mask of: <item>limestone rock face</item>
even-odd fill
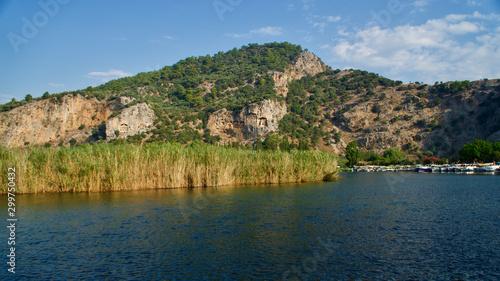
[[[489,79],[470,82],[470,88],[462,92],[454,93],[430,92],[426,87],[419,84],[405,85],[400,89],[395,87],[384,89],[383,85],[376,88],[377,95],[384,93],[386,98],[372,97],[363,101],[364,94],[353,92],[351,98],[343,104],[323,109],[331,116],[335,116],[331,125],[327,124],[327,130],[334,129],[342,132],[342,141],[346,143],[356,140],[360,149],[371,150],[378,153],[383,153],[387,148],[396,147],[412,153],[419,151],[432,151],[435,156],[442,157],[458,156],[458,152],[464,144],[470,143],[477,139],[482,139],[492,142],[500,141],[500,79]],[[340,154],[344,151],[346,147],[334,142],[331,146],[331,151]],[[375,106],[379,109],[374,111]]]
[[[124,109],[122,111],[118,116],[111,118],[106,122],[106,139],[109,140],[117,138],[124,138],[147,131],[150,126],[152,126],[154,121],[156,117],[154,111],[145,103],[140,103]],[[119,136],[116,136],[115,131],[119,132]]]
[[[270,71],[269,74],[273,77],[275,84],[275,89],[280,95],[286,96],[288,92],[288,84],[293,80],[300,79],[306,76],[313,76],[326,70],[330,68],[325,64],[315,55],[306,51],[300,53],[298,58],[291,65],[285,72],[274,71]]]
[[[29,145],[50,143],[54,145],[61,141],[66,142],[72,138],[82,141],[88,138],[92,127],[96,126],[107,118],[112,112],[113,104],[95,99],[86,99],[79,95],[74,96],[68,95],[58,100],[54,98],[32,102],[5,112],[0,113],[0,146],[18,147],[30,144]]]
[[[233,138],[240,140],[253,138],[252,139],[266,135],[273,131],[277,133],[278,127],[278,123],[283,117],[287,113],[287,109],[285,103],[280,103],[276,101],[268,100],[262,100],[264,101],[252,104],[244,108],[239,112],[234,112],[224,109],[217,111],[210,115],[207,126],[210,130],[212,135],[219,135],[224,141]]]

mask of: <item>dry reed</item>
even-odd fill
[[[16,192],[22,193],[65,192],[90,192],[118,190],[187,187],[217,186],[224,185],[286,183],[331,180],[337,179],[337,163],[334,156],[323,152],[303,151],[294,151],[290,152],[242,150],[212,146],[184,147],[168,144],[141,146],[125,145],[98,144],[67,148],[57,148],[30,147],[22,149],[0,147],[0,167],[5,176],[1,178],[0,193],[7,193],[7,168],[16,167]]]

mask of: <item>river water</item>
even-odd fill
[[[307,280],[500,280],[500,176],[399,173],[359,173],[343,175],[338,182],[290,185],[253,186],[98,193],[17,195],[16,274],[7,273],[8,230],[4,231],[5,240],[3,269],[0,273],[1,280]]]

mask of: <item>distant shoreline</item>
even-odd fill
[[[500,166],[495,163],[479,163],[477,164],[454,164],[432,165],[392,165],[388,166],[376,165],[369,165],[357,166],[353,168],[342,168],[340,172],[410,172],[433,173],[454,173],[458,174],[462,173],[467,174],[482,174],[480,173],[495,174],[500,173]]]

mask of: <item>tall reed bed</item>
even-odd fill
[[[0,167],[3,174],[1,178],[1,193],[7,193],[7,168],[16,167],[16,192],[23,193],[103,191],[118,190],[187,187],[217,186],[224,185],[303,182],[310,181],[335,180],[337,175],[335,156],[323,152],[303,151],[294,151],[290,152],[241,150],[212,146],[184,147],[168,144],[141,146],[125,145],[98,144],[67,148],[53,148],[31,147],[20,149],[0,147]]]

